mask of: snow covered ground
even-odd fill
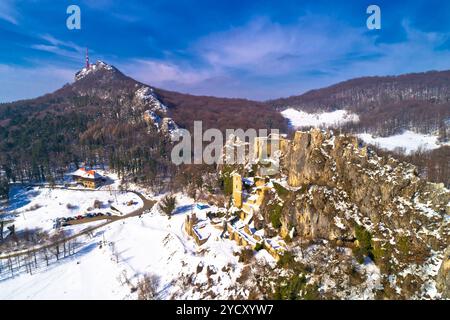
[[[239,294],[236,290],[234,284],[241,272],[242,266],[238,261],[238,253],[241,249],[233,241],[220,238],[221,230],[208,225],[209,241],[200,247],[184,233],[185,215],[195,210],[200,215],[199,209],[195,209],[193,200],[178,193],[177,197],[178,203],[174,215],[169,219],[154,206],[150,213],[117,221],[96,230],[93,235],[79,237],[80,245],[75,254],[58,261],[54,260],[48,267],[42,262],[39,268],[31,275],[23,271],[10,276],[4,269],[0,279],[0,299],[137,299],[137,293],[133,289],[145,274],[153,275],[158,278],[158,298],[165,299],[196,299],[205,298],[205,292],[210,297],[220,297],[225,298]],[[19,216],[17,222],[22,227],[38,226],[51,229],[50,220],[56,216],[72,214],[65,206],[66,201],[79,205],[79,210],[85,210],[96,198],[105,201],[116,198],[105,191],[95,192],[85,192],[70,190],[45,190],[32,188],[33,190],[18,192],[17,197],[27,200],[17,210],[21,210],[39,203],[43,207]],[[130,194],[119,195],[115,204],[120,205]]]
[[[432,150],[441,147],[441,144],[438,143],[438,137],[434,135],[421,134],[406,130],[402,134],[386,137],[375,137],[368,133],[358,134],[358,137],[366,143],[378,146],[381,148],[392,151],[399,148],[404,149],[404,152],[408,154],[418,150],[420,147],[423,150]]]
[[[314,113],[309,113],[291,108],[289,108],[281,112],[282,116],[288,119],[292,127],[296,128],[313,126],[314,127],[324,127],[335,126],[349,122],[358,122],[359,120],[358,115],[349,112],[345,110],[336,110],[332,112]]]
[[[25,188],[21,187],[13,187],[10,200],[10,205],[6,210],[18,215],[14,223],[17,231],[39,228],[45,231],[49,231],[53,229],[53,225],[56,218],[71,217],[85,214],[89,212],[98,212],[105,213],[110,212],[117,215],[121,213],[112,210],[111,205],[123,214],[129,213],[143,206],[142,200],[135,194],[130,192],[108,191],[89,191],[87,190],[53,189],[41,187]],[[94,202],[97,200],[101,201],[102,205],[100,209],[94,209]]]
[[[104,246],[101,250],[97,244],[101,232],[97,232],[96,237],[87,242],[81,250],[73,256],[61,260],[52,264],[48,267],[44,267],[36,273],[32,275],[24,272],[11,278],[0,281],[0,300],[23,299],[103,299],[105,300],[126,297],[130,292],[129,288],[121,284],[120,270],[113,262],[108,248]]]

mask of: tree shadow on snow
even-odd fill
[[[192,205],[185,205],[177,207],[172,214],[173,215],[185,213],[191,212],[193,210],[194,206],[194,204],[190,204]]]
[[[37,197],[40,193],[40,191],[32,189],[33,190],[27,190],[27,188],[19,187],[12,187],[9,194],[9,204],[6,209],[6,211],[13,211],[21,208],[29,204],[33,198]]]

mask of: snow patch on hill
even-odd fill
[[[358,122],[359,120],[358,115],[349,112],[345,110],[336,110],[331,112],[315,113],[309,113],[291,108],[289,108],[281,112],[282,116],[288,119],[291,126],[297,128],[314,126],[312,127],[324,127],[335,126],[343,124],[350,122]]]
[[[152,111],[158,111],[163,113],[167,113],[167,108],[164,104],[159,101],[154,92],[152,88],[146,86],[142,86],[142,87],[137,90],[136,89],[135,95],[138,100],[145,104],[147,104],[151,106],[152,107]]]
[[[87,76],[87,75],[95,72],[99,70],[106,70],[110,71],[114,70],[114,67],[104,62],[99,60],[95,64],[91,64],[88,69],[86,67],[82,69],[78,72],[76,73],[75,78],[76,81],[80,80]]]
[[[423,150],[431,150],[436,149],[442,146],[438,141],[438,137],[434,135],[423,134],[417,133],[407,130],[400,134],[387,137],[375,137],[371,134],[367,133],[358,134],[358,137],[366,143],[378,146],[379,147],[391,151],[403,149],[402,151],[407,154],[417,151],[420,147]]]

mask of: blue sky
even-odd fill
[[[335,1],[194,0],[137,1],[101,0],[90,1],[42,0],[0,0],[0,102],[38,96],[52,91],[73,80],[74,73],[83,66],[85,48],[89,47],[92,60],[100,59],[114,65],[127,74],[150,85],[187,93],[257,99],[261,100],[297,94],[358,76],[375,75],[389,75],[412,72],[450,69],[450,1],[367,1],[363,0]],[[381,7],[382,30],[367,30],[366,25],[366,9],[371,3]],[[66,26],[66,9],[71,3],[81,7],[81,30],[68,30]]]

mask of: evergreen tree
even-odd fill
[[[160,210],[164,212],[168,217],[170,219],[172,214],[175,209],[176,205],[176,197],[171,195],[167,195],[162,199],[160,204],[159,205]]]

